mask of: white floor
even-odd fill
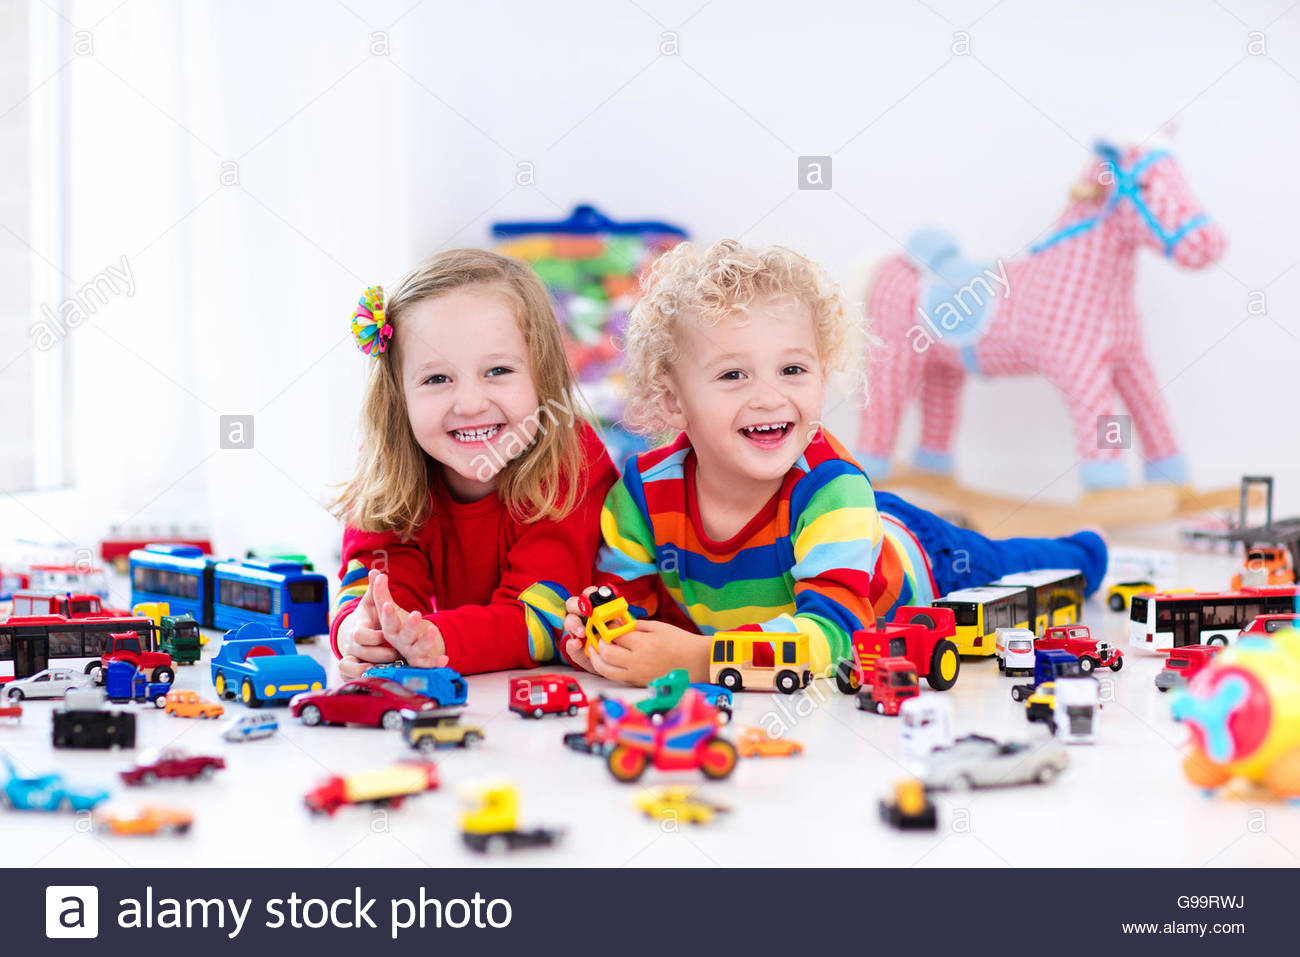
[[[1179,766],[1183,730],[1168,718],[1168,701],[1151,683],[1163,659],[1133,652],[1119,674],[1101,673],[1105,703],[1096,745],[1070,748],[1071,767],[1052,784],[937,798],[940,826],[933,834],[897,834],[878,821],[876,801],[903,772],[897,757],[897,720],[864,713],[826,681],[792,698],[755,693],[738,696],[735,727],[785,721],[807,751],[801,757],[743,761],[729,781],[713,784],[696,775],[646,773],[645,786],[678,781],[699,785],[702,794],[733,806],[733,813],[712,826],[675,832],[645,818],[632,806],[639,786],[615,783],[600,759],[566,750],[561,735],[582,726],[586,717],[525,720],[505,710],[507,674],[472,677],[467,720],[483,725],[488,738],[477,750],[440,752],[441,789],[388,812],[346,807],[331,819],[312,817],[302,806],[302,794],[331,773],[374,767],[412,755],[396,734],[370,729],[307,728],[286,717],[278,737],[234,746],[221,743],[218,723],[170,718],[150,708],[139,709],[139,747],[174,743],[196,752],[224,753],[229,767],[209,783],[163,783],[143,792],[113,784],[128,753],[54,752],[50,746],[50,703],[30,703],[21,727],[0,727],[0,745],[29,771],[57,769],[75,781],[114,787],[114,803],[152,801],[189,807],[199,818],[193,832],[182,838],[103,837],[76,815],[10,811],[0,814],[0,846],[7,866],[291,865],[300,866],[449,866],[482,862],[459,843],[457,786],[477,778],[507,775],[520,787],[523,826],[560,826],[568,832],[559,846],[490,860],[521,865],[683,866],[806,865],[969,866],[1293,866],[1300,861],[1300,807],[1205,796],[1184,782]],[[991,660],[966,661],[952,696],[959,731],[1021,737],[1035,733]],[[1175,586],[1224,587],[1237,559],[1224,554],[1179,551]],[[1092,602],[1084,620],[1126,648],[1124,618]],[[181,668],[177,686],[212,694],[208,668]],[[1169,548],[1177,541],[1171,527],[1124,539],[1127,544]],[[583,677],[588,694],[621,692],[600,678]],[[305,646],[324,660],[326,647]]]

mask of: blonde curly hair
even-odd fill
[[[783,246],[749,247],[728,238],[706,248],[684,241],[658,258],[643,281],[645,293],[631,311],[625,336],[627,395],[623,424],[644,434],[661,435],[667,431],[666,412],[667,375],[679,355],[679,323],[692,320],[714,326],[724,318],[746,311],[755,301],[772,297],[791,297],[810,309],[821,359],[827,371],[846,373],[866,366],[855,361],[861,340],[870,341],[864,323],[851,318],[837,285],[820,265]],[[860,392],[865,401],[865,377],[860,371],[847,391]]]

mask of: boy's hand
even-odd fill
[[[640,686],[677,668],[687,668],[692,682],[707,681],[709,641],[702,636],[662,622],[639,620],[634,630],[611,643],[602,643],[589,660],[592,671],[606,678]]]
[[[372,569],[368,576],[367,589],[339,627],[336,636],[336,642],[341,659],[352,659],[364,665],[392,662],[398,656],[385,639],[375,598],[376,582],[383,578],[386,592],[386,576]]]
[[[386,575],[379,574],[373,578],[373,586],[374,600],[379,609],[379,616],[383,637],[396,653],[412,667],[425,668],[444,666],[447,661],[445,644],[438,628],[417,611],[405,612],[393,601],[388,587]]]

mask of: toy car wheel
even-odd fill
[[[427,754],[431,754],[437,750],[438,743],[432,735],[425,735],[417,740],[415,744],[416,749]]]
[[[218,673],[214,679],[214,688],[219,697],[226,699],[233,697],[227,687],[227,683],[224,674]]]
[[[213,778],[217,768],[211,764],[206,764],[198,771],[198,777],[205,780]]]
[[[856,693],[859,687],[856,671],[851,661],[841,661],[836,669],[835,677],[838,690],[843,694],[848,695]]]
[[[776,676],[775,684],[778,691],[783,694],[792,694],[799,689],[800,685],[798,676],[793,672],[787,671],[783,671]]]
[[[400,712],[396,710],[390,710],[383,713],[380,721],[380,725],[383,729],[391,731],[398,730],[402,727],[402,718]]]
[[[484,843],[483,848],[485,853],[495,856],[504,854],[509,848],[509,842],[506,835],[496,834],[488,837]]]
[[[166,703],[166,699],[165,695],[158,695],[153,699],[153,703],[156,709],[161,709],[165,707]]]
[[[734,669],[728,668],[721,672],[718,679],[718,683],[728,690],[734,692],[742,690],[742,681],[740,673]]]
[[[316,726],[322,723],[322,715],[319,707],[313,704],[307,704],[301,710],[300,717],[304,724],[310,726]]]
[[[1047,784],[1056,776],[1056,768],[1050,764],[1046,764],[1039,769],[1035,776],[1035,780],[1040,784]]]
[[[153,671],[151,679],[154,683],[166,684],[170,684],[174,682],[175,674],[173,668],[166,666],[160,666]]]
[[[534,719],[540,719],[544,713],[542,708],[538,707],[529,712]]]
[[[1118,612],[1124,611],[1125,607],[1125,601],[1122,595],[1117,593],[1109,596],[1108,603],[1111,610]]]
[[[1220,635],[1212,637],[1206,642],[1208,645],[1222,647],[1226,647],[1227,643],[1226,637]]]
[[[874,710],[878,714],[884,714],[885,707],[883,702],[876,702]]]
[[[1117,672],[1121,670],[1123,666],[1124,657],[1118,657],[1108,666],[1113,672]]]
[[[480,733],[475,731],[467,731],[461,741],[461,746],[467,748],[472,746],[482,741],[484,736]]]
[[[1013,687],[1011,691],[1011,695],[1014,701],[1018,702],[1022,701],[1024,697],[1023,693],[1019,687]]]
[[[1079,658],[1079,668],[1081,673],[1085,675],[1089,675],[1096,669],[1096,660],[1086,656]]]
[[[968,791],[974,788],[974,782],[972,778],[966,774],[956,776],[952,783],[953,790],[962,791]]]
[[[91,679],[94,684],[101,685],[104,683],[104,670],[101,662],[92,662],[86,669],[86,673]]]
[[[566,713],[570,716],[577,715],[579,708],[575,705],[570,705],[568,708]]]
[[[942,691],[950,689],[955,683],[959,675],[961,662],[957,647],[952,641],[941,640],[936,643],[932,652],[929,669],[926,680],[933,690]]]
[[[700,754],[700,770],[706,777],[716,780],[728,777],[735,768],[738,758],[736,750],[732,743],[722,738],[716,738],[707,743]]]
[[[263,702],[257,697],[250,680],[244,679],[241,686],[241,700],[246,705],[254,708],[261,707]]]
[[[139,775],[138,782],[142,785],[150,785],[157,782],[157,775],[152,771],[144,771]]]
[[[24,700],[24,694],[22,690],[18,688],[10,688],[6,696],[9,702],[17,703]]]

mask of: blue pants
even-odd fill
[[[1083,572],[1086,582],[1086,592],[1089,596],[1100,586],[1107,567],[1107,549],[1104,540],[1094,532],[1082,531],[1063,538],[1025,538],[991,539],[975,531],[958,527],[888,492],[875,491],[876,508],[897,518],[914,534],[929,558],[940,597],[961,588],[984,585],[1006,574],[1043,568],[1078,568]]]

